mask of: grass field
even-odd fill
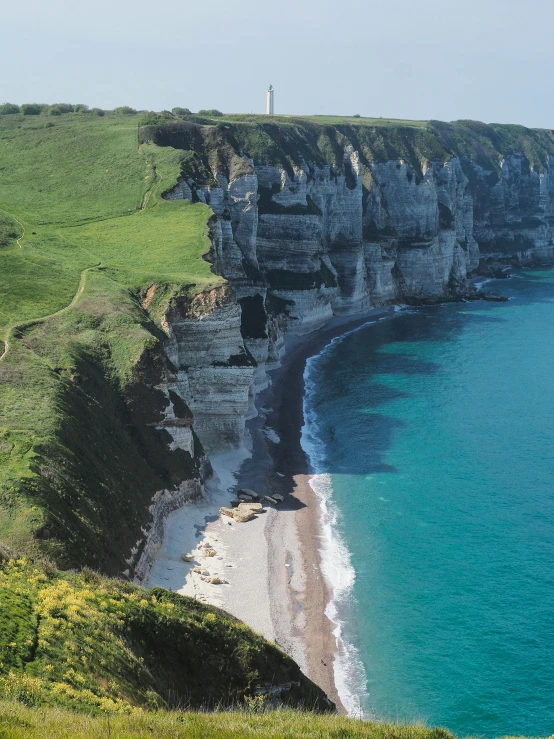
[[[316,716],[304,712],[282,710],[265,713],[244,712],[216,712],[211,714],[186,712],[176,714],[164,712],[98,717],[83,716],[56,709],[34,709],[7,702],[0,702],[0,736],[4,739],[118,739],[225,739],[451,739],[452,735],[447,730],[397,724],[376,724],[335,716]]]
[[[0,213],[21,223],[26,233],[18,244],[14,238],[0,249],[0,289],[3,296],[0,318],[0,332],[14,323],[48,315],[68,304],[77,289],[81,270],[101,262],[105,267],[117,269],[123,283],[129,287],[140,288],[150,281],[167,278],[205,284],[218,282],[201,256],[208,250],[207,225],[209,210],[201,204],[161,201],[160,192],[174,184],[180,171],[180,152],[137,143],[137,116],[117,116],[84,120],[79,115],[67,115],[48,128],[41,117],[26,118],[15,116],[0,117],[0,168],[2,175],[0,194]],[[140,207],[150,192],[146,208]]]
[[[278,114],[273,116],[249,114],[225,114],[221,117],[211,119],[215,122],[220,121],[238,122],[271,123],[285,124],[293,122],[310,121],[323,125],[339,125],[343,124],[360,126],[383,126],[387,127],[396,126],[400,126],[414,128],[424,128],[428,125],[428,121],[417,121],[397,119],[345,116],[324,115]]]

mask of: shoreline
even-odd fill
[[[289,602],[305,616],[297,627],[298,637],[303,641],[306,674],[324,690],[342,713],[346,712],[339,695],[335,679],[335,661],[338,648],[334,624],[325,612],[332,599],[331,587],[323,575],[322,560],[322,510],[320,501],[310,482],[314,475],[310,468],[310,462],[302,445],[302,429],[304,425],[304,400],[305,396],[304,375],[307,361],[318,354],[335,339],[368,323],[394,315],[394,307],[374,308],[362,314],[336,318],[326,326],[300,340],[290,337],[291,346],[284,358],[282,366],[274,380],[272,391],[273,411],[268,416],[268,423],[279,435],[281,442],[273,447],[274,468],[276,473],[273,478],[274,491],[285,495],[285,505],[294,509],[294,526],[299,545],[299,563],[304,573],[300,586],[291,581],[288,588]],[[282,540],[284,532],[278,528],[269,534],[269,544],[276,552],[283,549]]]
[[[335,663],[338,647],[334,624],[325,613],[333,595],[322,571],[322,504],[310,484],[313,474],[301,441],[304,418],[304,372],[308,359],[318,354],[333,340],[370,322],[394,315],[394,307],[387,306],[348,316],[337,316],[324,326],[304,336],[288,336],[285,340],[286,351],[278,368],[268,371],[272,385],[256,396],[258,416],[247,421],[244,447],[211,456],[215,475],[206,485],[206,497],[172,512],[167,520],[162,545],[144,586],[157,585],[223,608],[278,645],[298,663],[305,674],[323,689],[341,713],[346,713],[335,683]],[[247,523],[237,523],[219,513],[219,506],[227,505],[236,487],[250,488],[261,494],[280,493],[286,500],[276,508],[268,504],[265,512]],[[202,553],[206,542],[215,550],[216,556],[207,557]],[[222,584],[212,584],[201,579],[202,574],[221,579]],[[190,561],[183,561],[182,556],[190,555]]]

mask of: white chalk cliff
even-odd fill
[[[269,382],[265,369],[279,364],[285,333],[303,335],[324,325],[334,315],[356,314],[383,303],[412,303],[458,299],[467,291],[466,279],[486,258],[520,264],[554,261],[554,156],[546,155],[542,168],[531,163],[521,151],[497,155],[494,168],[461,153],[420,160],[419,165],[402,157],[373,162],[342,133],[340,154],[331,165],[301,149],[276,163],[270,156],[255,158],[227,135],[219,151],[231,147],[233,156],[206,157],[196,143],[196,153],[207,161],[203,177],[185,172],[181,181],[165,197],[206,202],[212,209],[210,258],[214,271],[228,280],[226,285],[188,300],[174,301],[165,318],[169,336],[165,351],[175,371],[163,390],[177,394],[193,415],[192,426],[172,425],[173,405],[168,405],[164,427],[172,436],[174,444],[194,454],[193,429],[208,454],[242,443],[246,419],[255,414],[254,395]],[[159,133],[160,144],[177,146],[185,134],[180,130],[167,140]],[[437,129],[433,134],[444,149],[449,132]]]

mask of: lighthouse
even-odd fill
[[[274,87],[270,84],[267,91],[266,106],[266,114],[270,115],[274,115]]]

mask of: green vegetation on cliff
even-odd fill
[[[149,516],[147,508],[156,490],[174,487],[193,463],[183,451],[170,452],[163,434],[152,429],[166,404],[161,393],[147,392],[145,385],[155,385],[164,369],[160,348],[164,336],[159,323],[160,312],[173,297],[220,283],[202,256],[209,250],[208,228],[209,208],[201,203],[163,201],[159,193],[174,184],[181,170],[182,152],[137,143],[137,116],[85,117],[68,113],[53,123],[40,116],[0,116],[0,293],[2,297],[0,315],[0,472],[0,538],[22,552],[47,555],[63,566],[90,565],[111,573],[120,573]],[[143,293],[153,283],[160,298],[152,302],[152,315],[141,306]]]
[[[187,163],[202,161],[207,173],[217,164],[217,169],[232,178],[248,167],[247,162],[240,163],[236,157],[244,154],[257,162],[282,166],[290,172],[306,160],[320,165],[327,164],[339,170],[343,163],[345,146],[351,145],[359,153],[361,164],[368,168],[373,164],[400,159],[407,161],[417,174],[431,160],[448,161],[452,156],[467,157],[487,170],[499,173],[501,158],[521,151],[540,172],[545,170],[548,156],[554,153],[554,132],[546,129],[529,129],[519,125],[488,124],[472,121],[443,122],[325,116],[281,116],[236,115],[201,119],[196,116],[183,116],[182,120],[158,118],[154,124],[143,126],[140,136],[163,146],[167,145],[194,153],[196,159],[182,160]]]
[[[107,716],[90,716],[78,715],[59,709],[35,709],[7,702],[0,702],[0,735],[5,739],[42,739],[47,736],[51,739],[97,739],[110,736],[119,739],[235,739],[253,738],[258,739],[453,739],[453,734],[443,729],[430,729],[423,726],[412,725],[371,723],[337,716],[326,715],[316,716],[305,711],[282,710],[260,713],[255,710],[229,712],[197,713],[187,711],[180,713],[163,712]]]
[[[225,708],[264,703],[264,699],[255,697],[283,685],[283,703],[310,709],[329,710],[322,692],[301,673],[297,665],[278,648],[228,614],[218,609],[158,588],[146,591],[122,581],[105,579],[90,570],[66,574],[34,565],[27,560],[10,559],[0,565],[0,698],[15,700],[29,706],[61,706],[84,712],[116,712],[131,713],[136,709]]]

